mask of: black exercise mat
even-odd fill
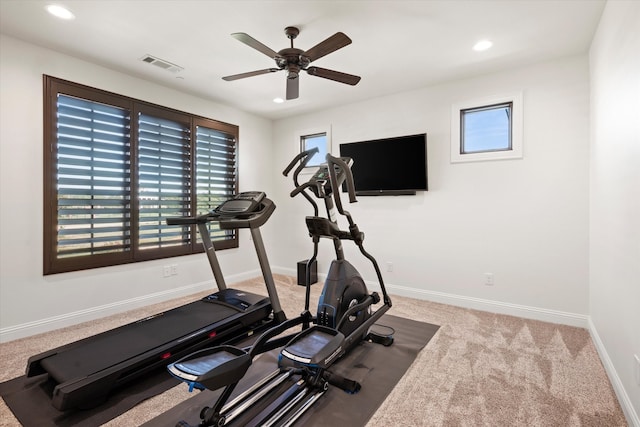
[[[332,367],[331,371],[359,382],[363,386],[359,393],[350,395],[332,386],[297,422],[296,425],[327,427],[346,426],[352,427],[365,425],[405,373],[417,355],[435,334],[439,326],[391,316],[385,314],[377,324],[395,328],[395,341],[391,347],[365,342],[358,346]],[[177,421],[184,420],[193,425],[199,424],[199,413],[204,406],[210,406],[219,395],[220,391],[205,390],[145,424],[144,427],[174,427]],[[277,350],[262,356],[254,363],[236,389],[234,395],[238,394],[263,377],[277,368]],[[183,388],[188,392],[186,383]]]
[[[47,380],[47,374],[36,377],[29,378],[22,376],[0,384],[0,395],[22,425],[26,427],[35,426],[41,427],[58,426],[62,427],[73,426],[97,426],[105,423],[129,410],[143,401],[156,395],[160,394],[177,385],[179,381],[170,376],[166,370],[161,369],[134,382],[130,386],[114,392],[105,403],[92,409],[86,410],[78,410],[60,411],[52,406],[50,395],[52,387]]]
[[[159,368],[128,384],[124,387],[113,391],[105,402],[94,408],[83,410],[74,410],[60,411],[51,405],[51,393],[54,387],[48,380],[47,374],[30,378],[23,376],[10,380],[0,384],[0,395],[21,424],[26,427],[94,427],[105,423],[123,414],[142,402],[150,398],[160,394],[181,383],[170,375],[165,368]],[[248,338],[244,338],[237,346],[250,346],[257,338],[255,334]]]

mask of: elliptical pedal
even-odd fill
[[[306,367],[315,369],[318,368],[323,369],[330,365],[336,359],[342,355],[345,336],[337,330],[323,326],[315,325],[295,336],[280,352],[279,363],[279,367]]]
[[[195,388],[202,390],[206,388],[215,389],[236,383],[242,378],[252,363],[252,359],[247,351],[233,346],[225,345],[198,351],[179,360],[166,367],[173,376],[189,384],[190,392]]]

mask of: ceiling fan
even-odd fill
[[[276,52],[245,33],[233,33],[231,36],[275,60],[276,68],[270,68],[222,77],[226,82],[283,70],[287,71],[286,100],[296,99],[299,95],[299,74],[302,69],[311,75],[351,85],[355,85],[360,81],[361,77],[324,68],[313,66],[309,66],[311,62],[350,44],[352,40],[342,32],[337,33],[308,50],[304,51],[293,47],[293,40],[299,35],[299,29],[295,27],[285,27],[285,34],[291,41],[291,46]]]

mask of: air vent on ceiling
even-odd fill
[[[147,54],[141,58],[141,61],[145,62],[163,69],[169,71],[173,73],[177,73],[183,70],[183,68],[177,65],[153,56],[148,54]]]

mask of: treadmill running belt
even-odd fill
[[[82,341],[82,345],[66,350],[59,354],[43,359],[41,363],[55,380],[61,383],[95,373],[114,365],[202,329],[238,313],[238,311],[230,307],[199,301],[191,303],[125,326],[110,330]]]

